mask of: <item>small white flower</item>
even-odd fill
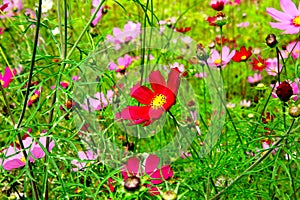
[[[245,99],[240,102],[240,106],[245,107],[250,107],[251,105],[251,100],[248,100],[248,101]]]
[[[53,35],[58,35],[60,32],[58,27],[55,28],[51,31]]]
[[[46,13],[47,12],[51,9],[52,9],[53,5],[53,0],[43,0],[42,3],[42,13]]]

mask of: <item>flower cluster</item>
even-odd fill
[[[16,143],[12,144],[7,148],[2,150],[4,154],[5,158],[3,159],[0,158],[0,162],[5,170],[10,170],[18,168],[25,166],[27,161],[26,160],[22,151],[20,145],[17,141]],[[28,156],[28,161],[33,162],[37,159],[44,157],[45,155],[44,149],[46,148],[46,138],[48,137],[43,136],[39,138],[38,142],[34,139],[26,134],[22,137],[22,142]],[[54,141],[50,140],[49,147],[48,151],[50,152],[55,145]]]

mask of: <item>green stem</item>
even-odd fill
[[[250,173],[247,173],[254,168],[264,160],[268,157],[268,156],[274,149],[274,148],[278,147],[278,145],[285,139],[287,135],[288,136],[294,124],[295,120],[294,118],[288,130],[285,135],[278,140],[272,147],[255,162],[249,167],[240,175],[231,182],[227,187],[222,190],[210,200],[214,200],[219,199],[220,196],[224,193],[230,188],[244,176]]]

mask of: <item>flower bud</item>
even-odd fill
[[[287,102],[293,94],[293,90],[290,84],[286,81],[285,81],[281,83],[280,84],[277,88],[276,91],[277,96],[281,99],[279,100],[281,100],[285,102]]]
[[[266,39],[266,44],[271,48],[275,47],[276,46],[278,42],[277,42],[275,34],[270,34],[266,37],[265,41]]]
[[[208,57],[209,59],[209,55],[208,53],[202,44],[197,44],[197,48],[196,53],[197,58],[202,61],[207,61]]]
[[[135,191],[139,189],[140,185],[140,178],[135,176],[131,176],[127,178],[124,184],[124,188],[129,191]]]
[[[297,106],[292,106],[289,108],[289,112],[290,116],[295,117],[295,118],[300,116],[300,108]]]

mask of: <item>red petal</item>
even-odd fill
[[[167,87],[173,92],[175,96],[177,95],[179,86],[180,84],[180,80],[179,76],[180,74],[177,70],[173,69],[172,68],[168,76],[168,80]]]
[[[160,93],[164,90],[166,86],[166,82],[164,78],[160,72],[161,71],[152,71],[149,76],[149,79],[151,86],[155,93]]]
[[[144,104],[149,105],[151,102],[154,96],[154,95],[153,91],[152,91],[148,88],[144,86],[139,86],[141,85],[137,84],[131,89],[130,93],[130,97],[131,96],[141,103]]]

